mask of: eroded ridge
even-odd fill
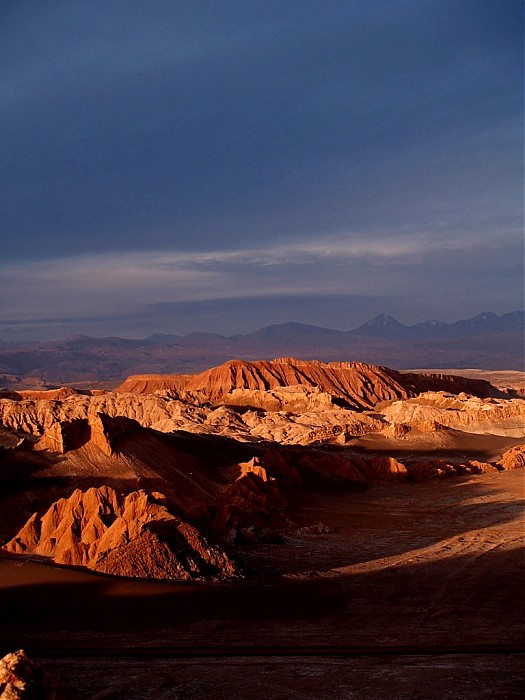
[[[171,514],[162,502],[165,498],[160,494],[149,495],[143,490],[120,496],[108,486],[85,491],[75,490],[70,497],[58,500],[41,516],[35,513],[17,535],[4,546],[5,551],[16,554],[31,554],[52,559],[55,563],[72,566],[82,566],[101,573],[130,577],[180,580],[211,578],[234,578],[240,575],[239,569],[223,550],[211,544],[192,526]]]

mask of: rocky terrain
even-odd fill
[[[500,390],[484,380],[437,374],[402,373],[370,364],[309,361],[285,358],[269,361],[231,361],[198,375],[132,376],[114,391],[61,389],[6,392],[0,401],[1,481],[7,491],[0,500],[0,535],[6,552],[50,558],[57,563],[116,575],[163,579],[232,578],[241,575],[242,562],[236,560],[235,547],[241,543],[277,540],[294,528],[289,508],[305,493],[321,484],[347,486],[394,481],[418,482],[441,476],[502,471],[522,466],[525,437],[525,401]]]
[[[164,495],[156,493],[149,495],[142,490],[131,492],[123,498],[108,486],[85,491],[75,490],[70,497],[56,501],[42,517],[35,513],[14,538],[5,545],[5,551],[15,554],[30,554],[50,558],[56,563],[71,566],[81,566],[103,573],[120,576],[180,580],[210,576],[233,578],[240,574],[224,552],[208,543],[196,529],[171,514],[163,504]]]
[[[66,700],[59,687],[56,679],[45,672],[38,663],[29,657],[23,649],[8,654],[0,659],[0,699],[5,700]]]
[[[456,372],[452,370],[436,369],[429,369],[425,370],[426,373],[437,374],[445,374],[450,373],[459,374],[465,378],[476,379],[483,379],[491,383],[492,385],[510,395],[525,397],[525,372],[516,370],[493,370],[489,371],[485,370],[464,368]]]
[[[318,679],[320,658],[335,646],[347,654],[367,644],[376,653],[401,645],[408,655],[430,644],[430,651],[454,639],[461,653],[475,653],[480,643],[515,654],[522,634],[516,585],[521,558],[523,474],[525,463],[525,400],[505,382],[496,387],[481,376],[465,377],[437,372],[401,372],[365,363],[307,361],[284,357],[273,361],[231,361],[196,375],[133,375],[114,390],[61,388],[8,390],[0,398],[0,583],[5,601],[2,643],[6,651],[27,646],[65,678],[73,697],[175,697],[170,690],[185,677],[183,667],[160,661],[155,644],[165,653],[193,655],[196,647],[220,664],[221,654],[231,655],[233,665],[254,646],[291,659],[305,643],[319,661],[304,663]],[[127,661],[99,661],[99,674],[87,660],[102,643],[114,654],[138,649],[162,674],[153,681],[137,660],[131,672]],[[473,670],[495,691],[507,692],[517,684],[516,666],[510,665],[506,683],[495,688],[490,663],[475,655]],[[293,697],[294,680],[268,659],[265,668],[277,668],[282,697]],[[243,685],[224,677],[224,687],[243,698]],[[392,668],[392,681],[403,698],[402,677]],[[224,697],[210,679],[207,697]],[[338,689],[325,678],[335,698]]]

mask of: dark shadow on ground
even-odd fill
[[[199,647],[222,645],[325,645],[400,644],[404,645],[523,644],[524,603],[521,590],[524,571],[523,549],[486,552],[418,564],[411,563],[376,572],[305,580],[281,580],[225,585],[205,585],[113,580],[97,575],[80,580],[64,568],[53,583],[2,586],[2,624],[0,642],[1,648],[40,647],[126,646]]]

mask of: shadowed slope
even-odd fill
[[[31,554],[50,558],[57,563],[73,566],[83,566],[102,573],[129,577],[184,580],[211,576],[230,578],[240,575],[237,567],[222,550],[212,545],[194,528],[171,514],[162,502],[164,497],[160,494],[150,496],[143,491],[133,492],[124,497],[117,494],[111,487],[90,488],[85,492],[77,490],[67,499],[59,499],[42,517],[35,513],[15,537],[4,546],[5,551],[16,554]]]

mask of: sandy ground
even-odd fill
[[[47,668],[61,676],[69,698],[81,700],[104,698],[382,698],[515,698],[523,694],[524,642],[523,471],[447,479],[414,485],[390,484],[357,491],[306,494],[292,513],[296,528],[283,544],[244,550],[245,557],[262,575],[245,584],[223,585],[176,584],[120,580],[8,558],[0,558],[0,593],[2,604],[1,651],[24,647],[41,659]],[[317,534],[300,528],[322,521],[333,533]]]

